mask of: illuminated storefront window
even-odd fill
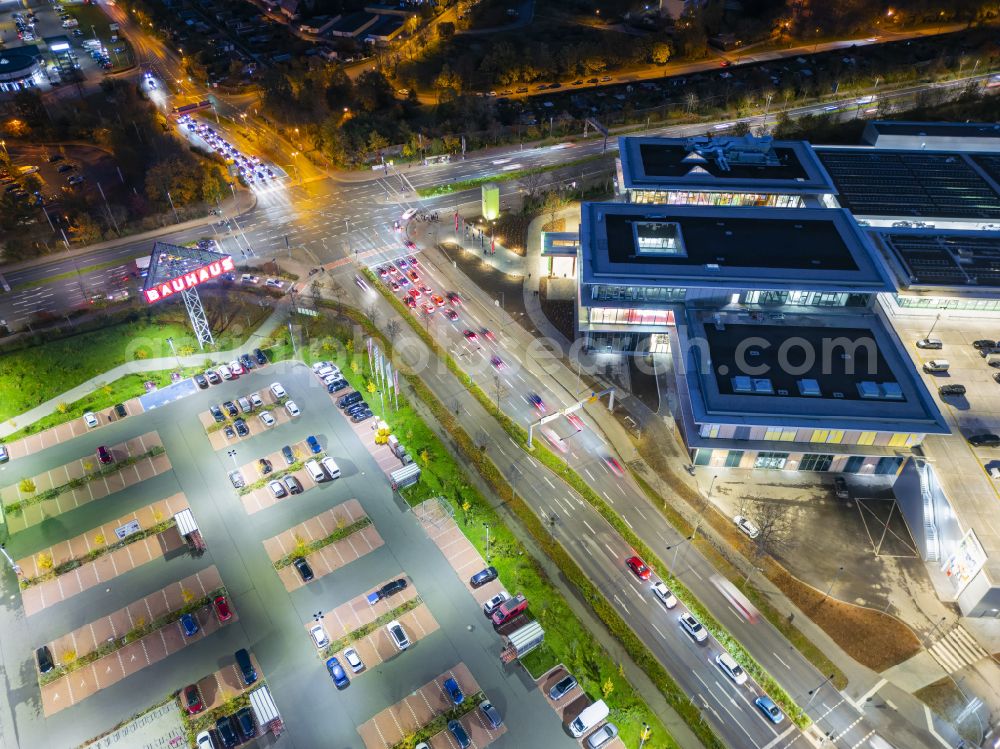
[[[687,191],[649,190],[634,189],[629,191],[630,202],[641,204],[663,204],[686,205],[751,207],[778,207],[797,208],[805,206],[800,195],[760,193]]]
[[[624,309],[614,308],[589,308],[589,324],[642,325],[650,326],[657,325],[672,325],[674,321],[673,311],[666,310]]]

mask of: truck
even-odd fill
[[[524,595],[520,593],[506,601],[497,608],[491,616],[491,621],[495,627],[501,626],[515,619],[525,612],[528,606],[528,602]]]
[[[138,278],[146,278],[148,275],[151,259],[148,255],[143,257],[137,258],[135,260],[136,271],[135,274]]]

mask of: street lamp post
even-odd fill
[[[831,674],[823,680],[819,686],[814,689],[808,691],[808,693],[810,696],[803,709],[807,709],[809,705],[823,686],[829,682],[831,682],[835,675]]]
[[[639,749],[643,748],[644,744],[651,734],[651,727],[647,723],[643,722],[642,725],[642,730],[640,736],[640,740]]]
[[[483,524],[486,530],[486,543],[487,547],[486,552],[486,561],[489,562],[491,557],[490,550],[490,525],[484,522]]]
[[[686,543],[694,539],[694,534],[683,539],[675,544],[666,547],[666,551],[674,550],[673,558],[671,563],[671,567],[676,569],[677,557],[680,547]]]
[[[175,347],[174,342],[172,337],[167,337],[166,340],[173,354],[177,360],[178,368],[179,369],[183,368],[181,363]]]

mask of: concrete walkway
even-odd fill
[[[210,362],[222,362],[231,360],[255,347],[250,343],[257,338],[266,338],[284,322],[286,314],[284,308],[273,312],[261,325],[258,329],[249,335],[242,347],[230,351],[206,352],[179,357],[166,357],[126,362],[110,370],[97,375],[67,391],[11,419],[0,424],[0,439],[55,412],[60,403],[72,403],[110,382],[132,373],[177,369],[178,359],[183,367],[206,365]]]

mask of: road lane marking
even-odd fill
[[[625,612],[627,615],[631,616],[629,609],[625,605],[618,596],[617,594],[614,594],[614,598]]]
[[[607,548],[610,555],[613,559],[617,559],[617,555],[615,551],[606,543],[604,544],[605,548]]]
[[[772,651],[772,653],[775,657],[786,669],[791,670],[790,667],[782,658]]]

